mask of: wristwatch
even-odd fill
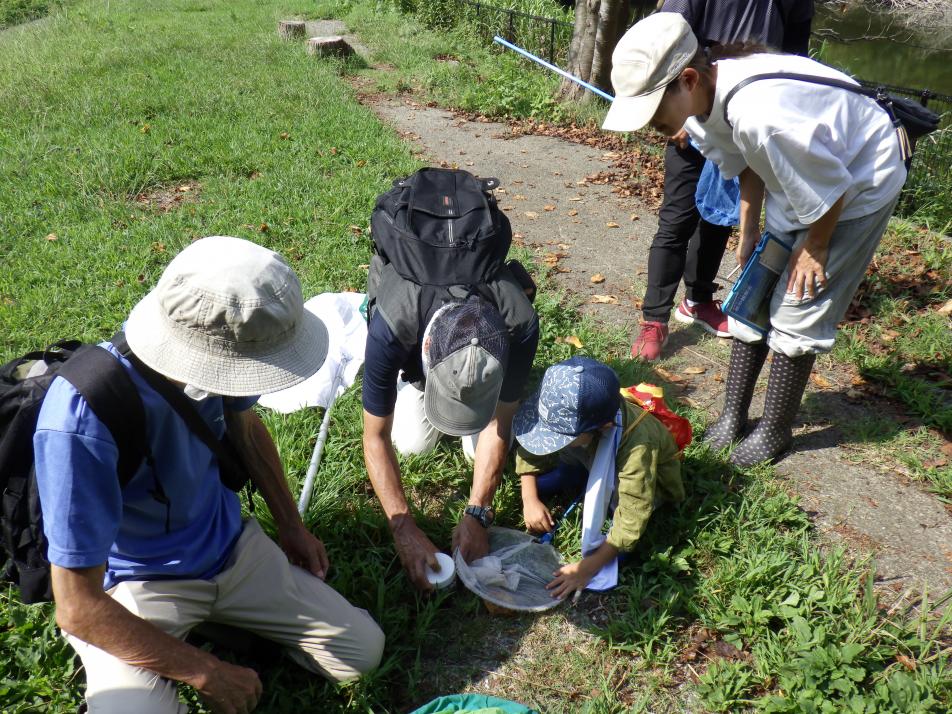
[[[493,524],[495,513],[491,507],[484,508],[479,506],[470,505],[465,508],[464,513],[476,519],[483,527],[488,529]]]

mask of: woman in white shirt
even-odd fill
[[[773,72],[797,73],[854,82],[848,76],[822,64],[800,56],[767,53],[763,48],[728,47],[702,51],[688,24],[676,13],[659,13],[632,26],[613,53],[612,79],[617,95],[602,127],[631,132],[648,124],[668,136],[685,127],[704,155],[716,163],[726,179],[739,175],[741,188],[740,240],[735,257],[743,266],[761,236],[760,219],[764,207],[766,230],[793,249],[789,263],[770,301],[770,331],[766,338],[732,320],[733,344],[723,412],[704,437],[714,448],[724,448],[744,434],[754,385],[769,350],[773,355],[763,417],[731,454],[731,463],[743,467],[779,457],[792,443],[792,424],[817,353],[831,351],[835,333],[886,228],[906,176],[899,142],[889,117],[875,101],[845,89],[790,79],[762,79],[743,86],[725,103],[735,86],[751,76]]]

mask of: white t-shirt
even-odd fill
[[[729,102],[728,115],[734,129],[723,119],[723,103],[729,91],[743,79],[760,73],[785,72],[817,75],[853,82],[849,76],[813,60],[795,55],[759,54],[743,58],[719,60],[713,108],[708,118],[691,117],[684,126],[705,157],[716,163],[726,179],[736,177],[748,166],[765,182],[767,223],[776,230],[787,232],[799,230],[821,218],[841,196],[845,196],[841,220],[855,219],[873,213],[894,199],[906,179],[906,170],[901,159],[898,140],[888,115],[874,100],[843,89],[794,80],[770,79],[756,81],[739,90]]]

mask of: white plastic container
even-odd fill
[[[440,566],[440,570],[436,571],[428,566],[426,568],[426,576],[429,583],[433,585],[436,589],[444,589],[454,585],[456,577],[454,561],[451,556],[441,552],[437,552],[436,557]]]

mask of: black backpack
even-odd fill
[[[138,392],[129,376],[115,357],[100,347],[73,341],[64,341],[43,352],[33,352],[0,367],[0,489],[3,495],[0,510],[0,579],[19,584],[22,602],[29,603],[52,600],[52,596],[46,538],[43,531],[42,517],[34,467],[33,437],[42,402],[52,381],[58,375],[69,381],[86,400],[96,415],[109,429],[119,449],[118,478],[122,487],[130,480],[147,454],[144,407]]]
[[[0,512],[0,579],[18,584],[23,603],[52,601],[49,560],[34,465],[33,437],[43,400],[52,381],[58,376],[68,380],[84,398],[99,420],[109,428],[119,451],[117,471],[120,489],[130,481],[144,460],[154,464],[147,436],[145,411],[139,392],[126,370],[114,356],[99,346],[63,340],[44,352],[32,352],[0,367],[0,488],[2,495]],[[111,341],[149,385],[165,398],[190,429],[212,452],[218,460],[220,477],[225,486],[238,493],[246,484],[249,509],[254,512],[249,473],[226,434],[221,441],[216,437],[185,394],[156,372],[145,365],[132,353],[121,331]],[[166,508],[165,530],[169,532],[171,504],[153,467],[153,487],[149,494]]]
[[[371,231],[375,252],[392,265],[403,278],[421,286],[475,285],[489,282],[504,264],[512,239],[510,221],[498,207],[492,191],[500,184],[496,178],[479,179],[466,171],[436,168],[423,168],[410,176],[395,181],[392,189],[378,197],[371,218]]]

